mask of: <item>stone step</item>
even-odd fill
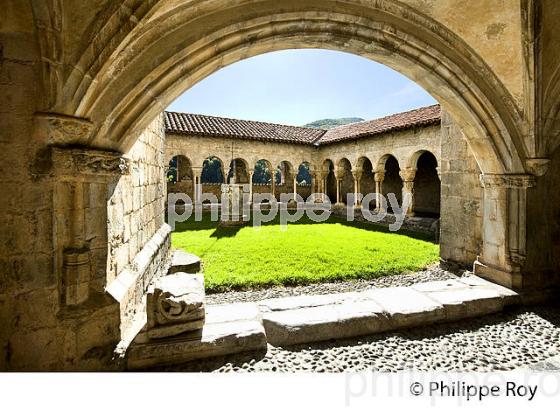
[[[168,274],[172,274],[180,272],[191,273],[196,273],[200,272],[201,268],[201,259],[197,256],[193,254],[188,253],[181,250],[175,250],[172,255],[171,264],[168,270]]]
[[[140,332],[129,347],[126,354],[127,368],[133,370],[182,363],[194,360],[251,351],[266,351],[267,342],[260,312],[258,306],[254,303],[237,303],[235,304],[207,306],[206,311],[206,318],[204,326],[198,334],[181,335],[163,339],[150,339],[145,328]]]
[[[361,336],[403,328],[456,320],[493,313],[502,310],[506,305],[514,303],[519,299],[515,292],[477,277],[466,277],[458,279],[425,283],[407,287],[380,288],[359,292],[312,296],[300,296],[265,300],[258,303],[261,310],[268,343],[281,346]]]

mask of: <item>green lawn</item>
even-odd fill
[[[351,223],[332,217],[327,222],[315,223],[306,218],[289,225],[283,232],[277,222],[264,225],[258,230],[249,225],[239,228],[229,228],[217,227],[217,222],[211,222],[208,216],[201,222],[189,221],[178,225],[172,236],[172,246],[200,256],[203,262],[206,287],[209,292],[262,287],[278,284],[290,285],[360,278],[372,278],[380,276],[420,270],[438,260],[439,246],[418,235],[411,235],[391,233],[382,228],[362,223]]]

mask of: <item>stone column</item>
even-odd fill
[[[202,168],[193,168],[193,204],[199,202],[201,197],[202,192],[201,179]]]
[[[106,282],[108,235],[106,221],[108,220],[107,207],[110,186],[114,186],[120,177],[128,172],[130,163],[117,152],[75,148],[53,148],[50,151],[52,168],[49,173],[54,179],[53,202],[54,270],[59,282],[60,303],[62,308],[79,305],[89,300],[93,293],[102,292]]]
[[[337,175],[336,180],[336,205],[339,205],[341,202],[340,192],[342,179],[340,179]]]
[[[318,180],[318,172],[311,172],[312,179],[311,184],[311,194],[317,193],[319,189]]]
[[[407,168],[400,171],[400,176],[403,182],[402,194],[402,198],[403,204],[406,197],[409,196],[410,200],[406,215],[409,216],[414,216],[414,181],[417,170],[412,168]]]
[[[358,196],[361,192],[361,180],[363,173],[361,169],[356,169],[352,171],[352,173],[354,181],[354,205],[355,207],[359,207],[361,205],[361,201]]]
[[[273,197],[274,198],[275,198],[276,188],[275,176],[275,172],[272,172],[271,183],[271,193]]]
[[[294,176],[293,179],[293,200],[296,201],[297,191],[297,176]]]
[[[382,184],[384,180],[385,175],[385,171],[376,171],[374,175],[374,177],[376,188],[376,192],[378,196],[376,200],[376,206],[377,210],[382,208],[382,204],[380,199],[379,196],[383,194],[382,189]]]
[[[484,189],[483,194],[483,241],[481,253],[474,265],[475,274],[511,288],[523,288],[522,268],[525,262],[526,250],[526,204],[527,189],[536,185],[534,176],[526,174],[515,175],[511,174],[487,174],[481,176],[481,182]]]
[[[249,204],[252,204],[253,202],[253,180],[254,170],[250,170],[249,172],[248,170],[249,180]]]

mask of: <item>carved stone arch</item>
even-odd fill
[[[354,164],[353,163],[353,168],[355,168],[362,169],[364,166],[364,162],[365,164],[368,160],[373,166],[374,163],[368,156],[364,155],[360,155],[356,160]]]
[[[429,150],[425,149],[421,149],[416,151],[410,155],[404,163],[406,164],[406,168],[412,169],[416,169],[417,167],[418,160],[423,154],[428,153],[432,155],[435,158],[438,165],[437,165],[439,168],[440,160],[435,153]]]
[[[327,159],[324,159],[321,165],[321,171],[325,172],[329,172],[334,166],[335,162],[331,159],[329,158],[325,158]]]
[[[196,23],[188,4],[175,5],[163,0],[131,32],[118,47],[121,52],[110,55],[89,85],[77,92],[83,97],[77,101],[73,114],[89,118],[95,123],[95,145],[111,148],[126,149],[149,120],[163,109],[172,99],[192,85],[221,67],[262,52],[291,48],[326,48],[350,52],[370,58],[394,68],[417,82],[438,99],[463,130],[483,171],[491,173],[523,172],[523,160],[526,156],[521,136],[526,122],[511,96],[481,58],[458,37],[440,24],[393,0],[382,0],[367,4],[356,0],[345,3],[304,1],[286,7],[271,2],[232,4],[235,12],[209,0],[200,2]],[[210,23],[218,21],[231,23],[219,27]],[[189,45],[178,49],[175,44]],[[199,40],[189,41],[195,35]],[[68,89],[69,95],[77,94]]]
[[[379,171],[377,172],[382,172],[385,168],[387,160],[391,159],[389,158],[394,158],[400,166],[398,159],[395,155],[387,153],[383,155],[377,160],[375,168]]]
[[[215,155],[208,155],[201,163],[202,170],[201,171],[201,182],[206,182],[207,178],[211,177],[205,174],[206,170],[206,164],[211,160],[215,160],[219,161],[220,164],[219,169],[220,167],[221,177],[221,181],[215,181],[225,183],[227,178],[227,175],[224,162],[219,156]],[[218,176],[217,179],[220,179]]]

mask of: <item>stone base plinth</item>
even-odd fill
[[[522,274],[518,272],[510,272],[501,270],[494,267],[490,265],[485,263],[479,259],[480,260],[475,261],[473,266],[473,270],[476,275],[480,277],[511,289],[520,289],[523,287],[522,278]]]
[[[250,303],[239,303],[226,305],[208,306],[206,312],[206,322],[200,332],[156,340],[149,339],[146,329],[139,333],[129,348],[126,355],[128,369],[138,369],[182,363],[194,360],[251,351],[265,351],[267,346],[266,337],[260,313],[256,304]]]

